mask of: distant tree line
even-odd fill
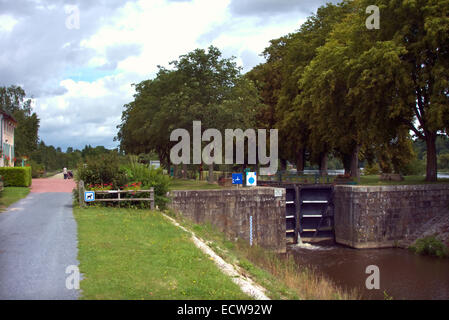
[[[46,143],[39,139],[39,118],[35,112],[32,112],[32,100],[26,97],[25,91],[19,86],[0,87],[0,109],[13,117],[17,122],[17,126],[15,129],[15,141],[14,150],[16,160],[15,165],[22,166],[22,160],[26,160],[25,163],[32,166],[34,177],[43,172],[61,170],[65,167],[70,168],[75,168],[79,162],[84,160],[90,157],[94,157],[114,151],[101,146],[94,147],[87,145],[81,150],[75,150],[70,146],[65,152],[60,149],[62,148],[44,144]]]

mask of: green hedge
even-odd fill
[[[5,186],[26,187],[30,186],[32,180],[31,171],[31,167],[0,167],[0,176],[2,176]]]

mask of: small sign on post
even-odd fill
[[[84,196],[84,201],[87,202],[91,202],[95,201],[95,192],[93,191],[85,191]]]
[[[242,185],[243,183],[243,174],[241,173],[233,173],[232,176],[232,184],[237,185]]]
[[[248,172],[246,176],[246,185],[249,186],[257,186],[257,173],[255,172]]]

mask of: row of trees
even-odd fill
[[[382,0],[376,2],[381,11],[380,30],[367,30],[365,22],[367,18],[366,9],[373,1],[353,0],[334,5],[330,4],[323,7],[296,32],[272,41],[270,46],[264,52],[267,62],[255,68],[249,75],[257,84],[265,104],[271,106],[266,125],[278,127],[282,135],[280,151],[283,157],[296,163],[299,170],[303,168],[306,155],[325,169],[327,154],[332,153],[340,157],[348,173],[357,177],[358,159],[365,159],[369,162],[378,161],[384,172],[399,171],[414,155],[412,150],[410,133],[426,143],[427,161],[426,179],[433,182],[437,177],[437,161],[435,144],[438,134],[447,134],[449,123],[449,20],[447,14],[447,0],[418,0],[414,1]]]
[[[173,144],[169,141],[171,131],[177,128],[191,129],[192,120],[202,120],[204,128],[279,128],[281,165],[285,166],[287,160],[296,164],[299,171],[303,170],[306,159],[317,164],[325,175],[329,155],[340,158],[347,173],[355,177],[359,174],[359,160],[379,163],[383,172],[400,172],[416,155],[412,147],[412,139],[419,139],[425,143],[427,164],[426,179],[433,182],[437,177],[436,139],[438,135],[447,135],[449,124],[449,21],[447,14],[447,0],[376,0],[381,12],[381,29],[368,30],[366,26],[366,10],[373,0],[354,0],[323,6],[294,33],[271,41],[271,45],[263,52],[266,61],[243,76],[232,59],[222,59],[218,48],[210,47],[208,52],[198,49],[171,63],[171,70],[160,67],[156,78],[137,83],[135,100],[125,106],[117,138],[123,151],[131,153],[156,152],[165,166],[169,164],[169,153]]]
[[[37,147],[37,149],[30,154],[30,162],[34,173],[41,171],[53,171],[62,170],[63,167],[75,169],[79,163],[91,157],[96,157],[114,152],[114,150],[109,150],[102,146],[93,147],[87,144],[82,150],[74,149],[72,147],[68,147],[66,151],[62,151],[60,147],[55,147],[51,145],[46,145],[44,141],[40,141]]]

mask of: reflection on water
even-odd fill
[[[404,249],[369,249],[359,250],[336,245],[319,246],[315,245],[311,246],[293,246],[289,248],[289,254],[293,255],[297,263],[302,266],[308,266],[328,277],[341,287],[349,290],[357,288],[363,299],[384,299],[384,291],[396,300],[409,299],[449,299],[449,259],[441,259],[416,255]],[[368,265],[377,265],[380,270],[380,290],[368,290],[365,286],[365,282],[369,274],[364,273]]]

